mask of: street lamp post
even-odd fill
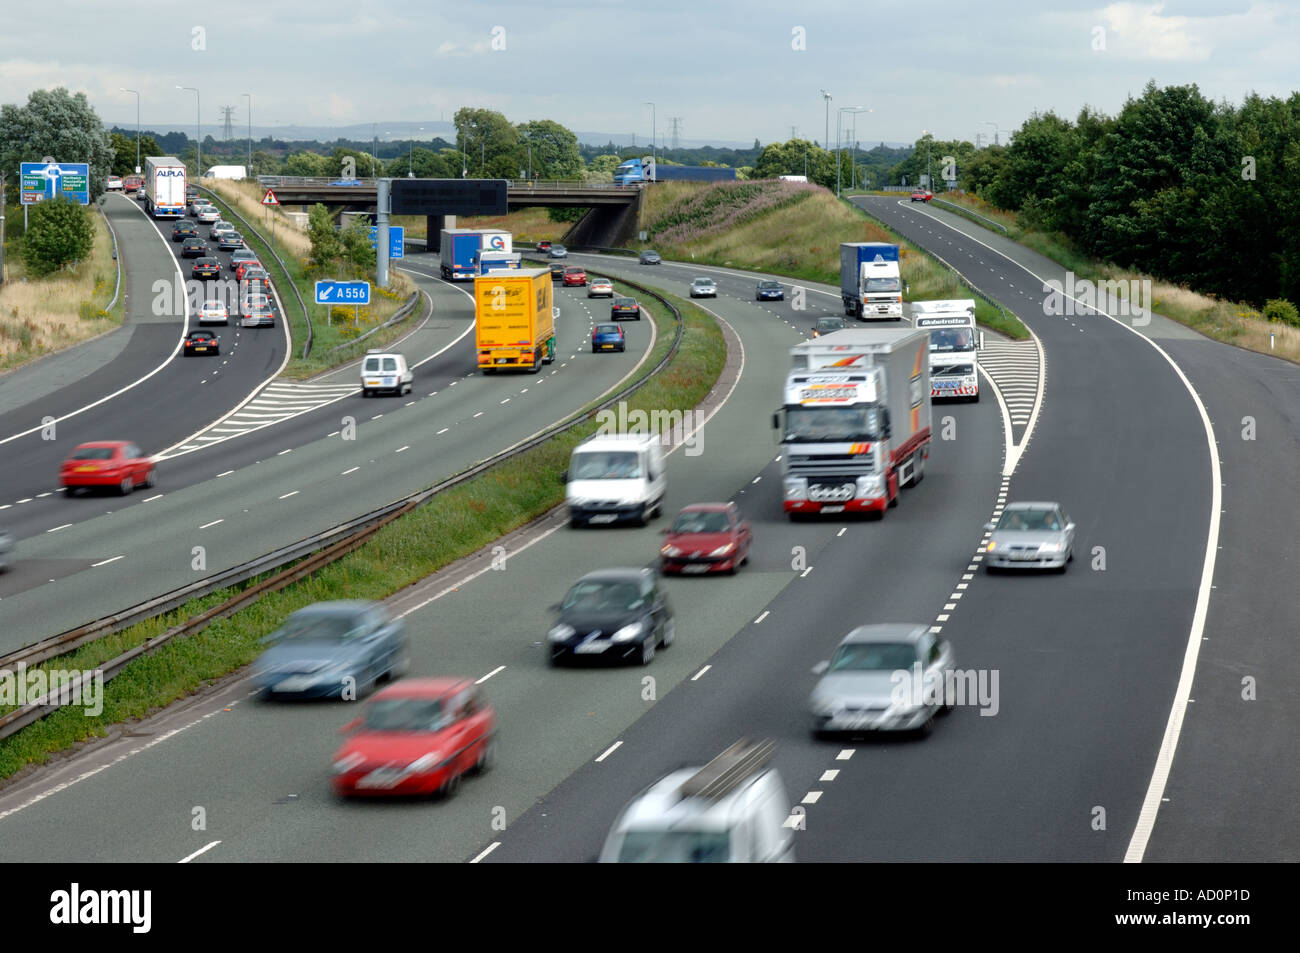
[[[841,187],[842,143],[841,139],[842,117],[844,112],[855,113],[872,111],[862,106],[845,106],[837,108],[837,137],[836,160],[837,171],[836,182],[836,196],[840,197]]]
[[[182,91],[195,91],[196,97],[196,181],[202,179],[201,170],[201,94],[197,88],[178,86],[176,88]]]
[[[136,174],[140,174],[141,170],[140,161],[140,147],[141,137],[140,114],[140,95],[138,91],[131,89],[119,88],[120,91],[134,93],[137,98],[137,159],[135,167]]]
[[[657,126],[656,103],[647,101],[642,103],[652,107],[652,163],[657,166],[657,151],[656,147],[657,141]]]
[[[823,146],[829,151],[829,105],[832,98],[831,94],[824,89],[820,89],[820,93],[824,97],[826,110],[825,129],[825,133],[823,142]]]
[[[934,190],[934,186],[931,169],[930,135],[928,131],[923,129],[921,134],[926,138],[927,152],[927,170],[926,179],[927,177],[926,189],[932,193]]]
[[[377,148],[377,123],[372,123],[372,151],[371,156],[372,178],[376,178],[375,163]]]
[[[251,150],[251,121],[253,106],[253,94],[249,93],[240,94],[249,99],[248,126],[248,151],[246,175],[251,178],[252,176]]]

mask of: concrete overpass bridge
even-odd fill
[[[539,181],[507,180],[507,205],[510,210],[527,207],[584,207],[590,211],[565,234],[564,241],[577,245],[619,246],[635,238],[642,190],[637,186],[624,187],[561,180]],[[283,209],[301,205],[304,211],[318,203],[337,210],[376,213],[376,179],[345,180],[315,177],[258,176],[259,186],[273,190]],[[441,228],[454,226],[455,216],[429,215],[427,219],[429,250],[436,251]]]

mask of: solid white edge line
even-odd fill
[[[222,842],[219,839],[208,844],[177,862],[180,863],[186,863],[203,854]]]
[[[125,554],[113,557],[92,564],[92,568],[96,568],[125,558]]]
[[[499,847],[501,842],[497,841],[494,841],[486,848],[471,860],[469,863],[476,864],[478,863],[498,847]]]
[[[1148,344],[1168,363],[1188,392],[1201,418],[1206,437],[1211,471],[1211,498],[1206,550],[1194,613],[1175,695],[1145,797],[1124,859],[1124,863],[1141,863],[1148,846],[1174,759],[1198,658],[1207,615],[1218,546],[1222,500],[1221,470],[1212,422],[1204,405],[1182,369],[1163,348],[1128,324],[1103,311],[1067,295],[1090,312],[1107,318]],[[1047,283],[1029,268],[967,233],[935,218],[939,222],[1016,265],[1043,284]]]

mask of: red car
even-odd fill
[[[911,201],[914,202],[918,201],[929,202],[933,197],[933,193],[926,189],[914,189],[911,194]]]
[[[243,281],[247,273],[250,269],[255,268],[264,270],[260,262],[253,260],[242,260],[235,266],[234,273],[236,280]]]
[[[455,678],[421,678],[401,680],[373,695],[362,715],[340,730],[353,736],[334,755],[332,785],[336,795],[347,796],[454,794],[464,773],[480,773],[491,766],[495,748],[496,714],[472,680]]]
[[[564,268],[563,279],[564,286],[586,286],[587,282],[587,276],[584,268],[573,266]]]
[[[136,444],[125,441],[101,441],[80,444],[62,464],[60,471],[60,484],[68,489],[69,496],[82,487],[108,486],[117,488],[121,495],[129,495],[136,486],[153,487],[155,483],[155,467],[153,459],[145,455]]]
[[[661,532],[667,537],[660,551],[660,568],[663,573],[701,574],[715,572],[734,574],[739,566],[748,562],[752,536],[749,524],[743,519],[734,503],[702,503],[687,506],[678,514],[671,527]]]
[[[540,252],[549,252],[552,246],[552,242],[547,240],[536,242],[536,250]]]

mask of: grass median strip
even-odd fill
[[[62,708],[0,743],[0,779],[10,778],[29,764],[38,764],[88,738],[105,735],[111,726],[149,715],[251,662],[263,649],[259,640],[277,627],[290,612],[314,602],[342,598],[383,599],[539,517],[563,501],[564,489],[559,480],[573,446],[597,429],[593,419],[436,496],[431,502],[383,528],[368,543],[308,578],[261,598],[253,605],[187,638],[171,640],[155,653],[137,658],[104,687],[102,712],[91,717],[80,707]],[[682,311],[685,327],[679,351],[664,370],[628,399],[628,410],[689,410],[711,390],[725,362],[725,341],[713,320],[691,304],[674,298],[673,303]],[[237,590],[229,589],[196,599],[174,611],[146,621],[32,669],[93,670],[131,648],[230,598]],[[639,374],[644,378],[671,346],[676,324],[664,308],[648,306],[660,332],[654,350]]]

